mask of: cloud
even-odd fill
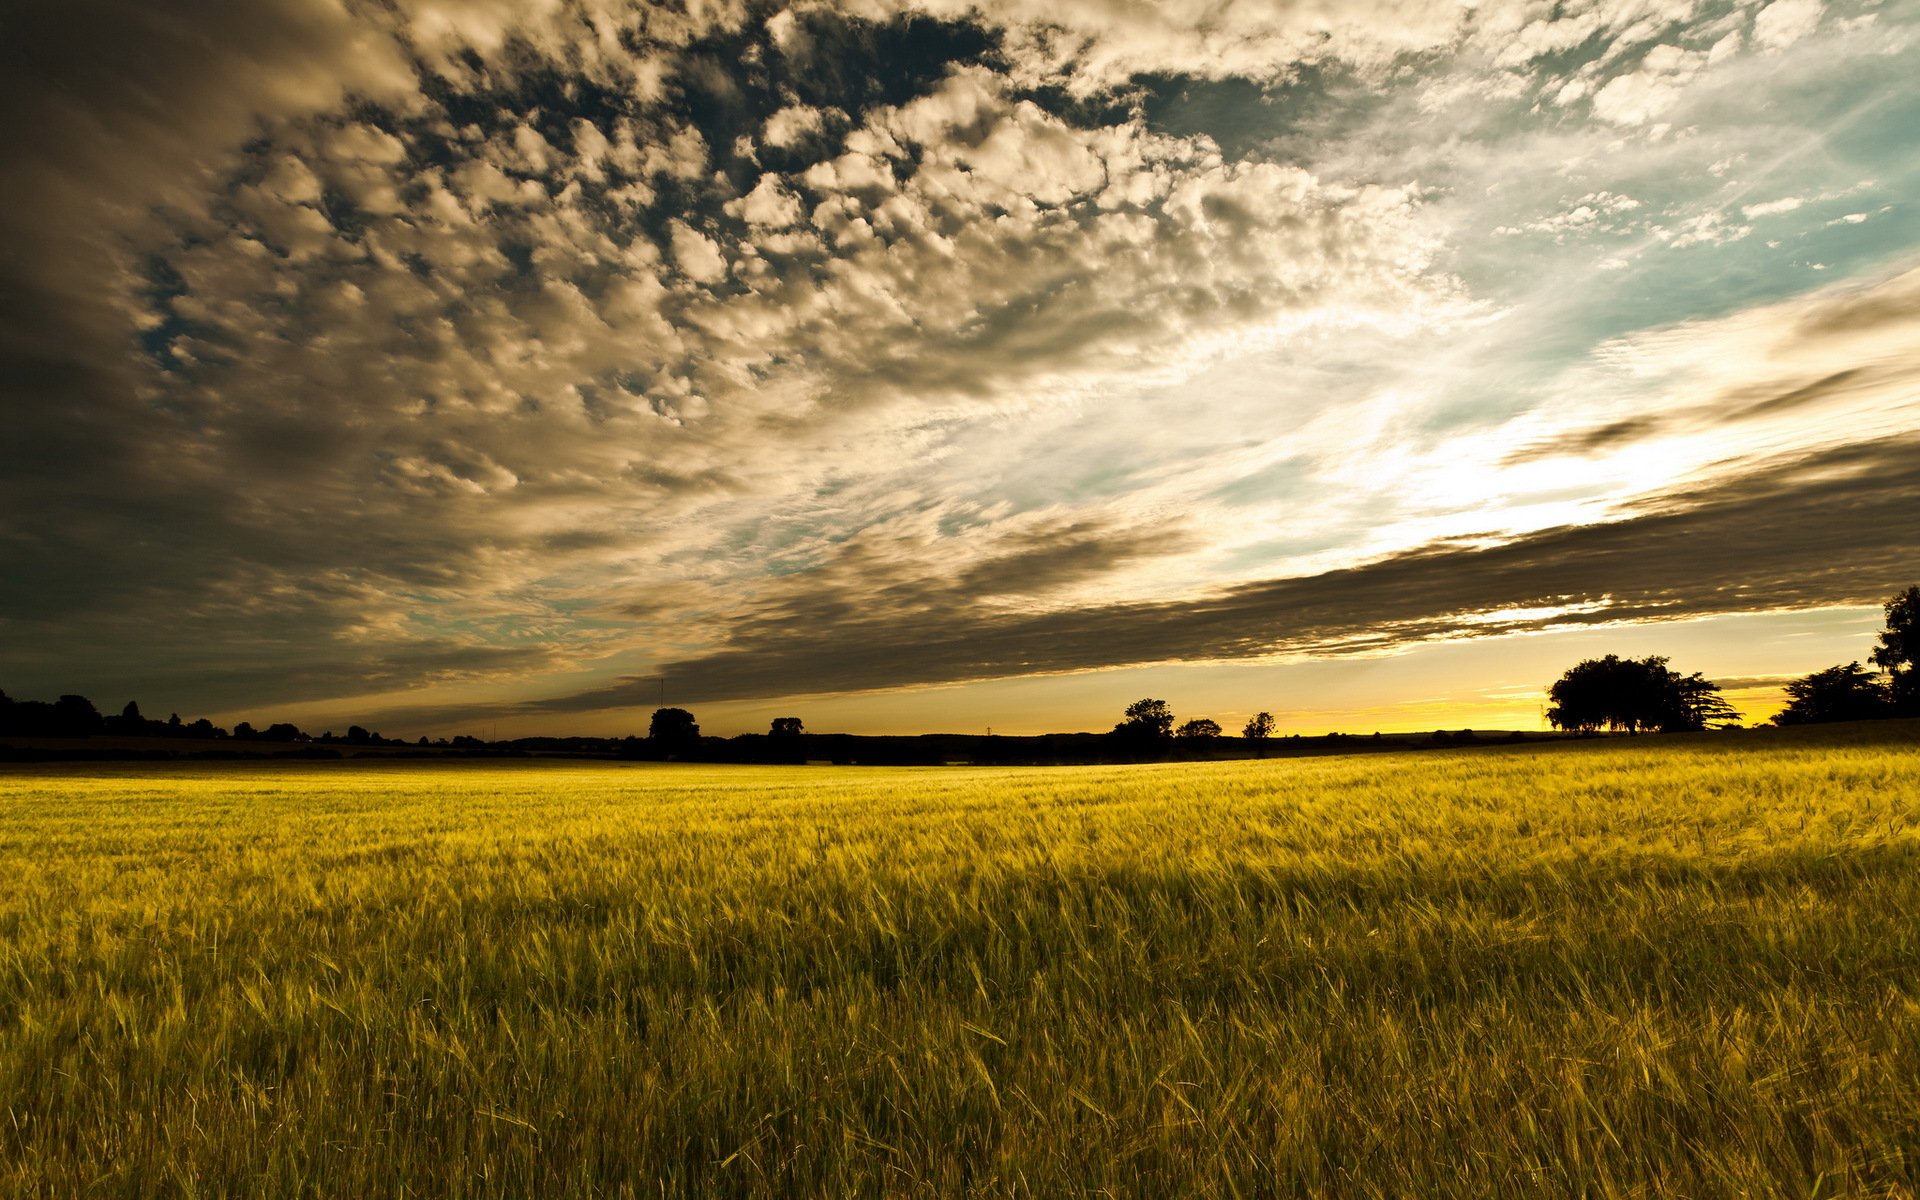
[[[1913,427],[1920,368],[1912,297],[1920,275],[1912,269],[1864,282],[1844,283],[1718,319],[1686,321],[1640,331],[1602,344],[1588,362],[1567,371],[1552,383],[1556,396],[1482,439],[1478,448],[1499,460],[1486,466],[1486,478],[1522,494],[1578,487],[1589,496],[1648,494],[1663,479],[1718,479],[1737,475],[1758,462],[1896,439]]]
[[[1806,202],[1803,197],[1784,197],[1777,200],[1747,205],[1742,208],[1742,214],[1749,220],[1789,213],[1801,208]]]
[[[1431,639],[1497,636],[1532,630],[1623,621],[1676,619],[1719,613],[1876,602],[1907,580],[1920,517],[1910,500],[1920,486],[1920,442],[1903,439],[1777,463],[1737,480],[1660,498],[1622,521],[1552,529],[1488,548],[1439,546],[1309,578],[1277,580],[1160,601],[1030,613],[993,613],[918,595],[898,610],[872,610],[869,597],[812,592],[804,604],[785,600],[756,615],[723,651],[663,666],[687,703],[888,688],[1163,662],[1189,662],[1288,654],[1354,654],[1390,650]],[[647,703],[650,686],[635,681],[515,707],[517,712],[582,712]]]
[[[1388,362],[1492,319],[1500,305],[1472,294],[1448,211],[1465,184],[1344,132],[1343,114],[1452,95],[1511,120],[1540,102],[1543,124],[1584,121],[1586,102],[1626,131],[1688,111],[1667,93],[1731,68],[1710,50],[1746,28],[1745,12],[1700,16],[1687,4],[1423,4],[1370,0],[1357,6],[1074,3],[759,6],[407,1],[350,8],[269,0],[238,15],[195,2],[153,11],[97,3],[8,17],[0,283],[0,383],[11,425],[0,455],[0,648],[60,688],[139,662],[187,693],[380,691],[417,679],[513,686],[560,666],[704,656],[773,636],[755,622],[792,609],[834,637],[859,612],[940,612],[991,626],[1213,586],[1248,540],[1217,489],[1291,477],[1329,488],[1314,509],[1332,558],[1378,555],[1377,544],[1468,519],[1411,483],[1449,421],[1433,385],[1379,383],[1390,367],[1441,378],[1445,361]],[[1713,252],[1745,231],[1730,218],[1681,214],[1636,187],[1567,182],[1505,228],[1574,243],[1668,221],[1667,243]],[[1742,427],[1864,405],[1899,382],[1880,368],[1824,359],[1736,380],[1690,364]],[[1595,453],[1701,429],[1713,419],[1631,408],[1531,427],[1545,454]],[[1762,14],[1783,69],[1837,34],[1817,21],[1789,45],[1782,0]],[[1262,354],[1278,364],[1244,396],[1187,384]],[[1231,119],[1213,119],[1188,94],[1239,79]],[[1404,129],[1438,155],[1471,152],[1414,121]]]
[[[804,105],[791,105],[781,109],[768,118],[762,128],[760,136],[767,145],[783,149],[791,148],[823,133],[829,112],[815,107]]]
[[[25,128],[14,243],[35,248],[9,290],[10,404],[57,387],[62,403],[35,405],[8,460],[6,534],[23,568],[4,591],[10,642],[59,625],[67,654],[164,638],[220,657],[214,619],[303,647],[348,640],[398,653],[410,639],[469,638],[479,662],[520,621],[546,654],[592,647],[601,635],[552,619],[630,568],[698,551],[701,512],[739,524],[836,474],[851,474],[969,406],[1019,406],[1031,390],[1167,365],[1276,320],[1401,301],[1432,287],[1409,193],[1325,182],[1295,168],[1223,161],[1207,140],[1153,135],[1137,117],[1077,127],[1016,96],[1005,80],[963,65],[856,120],[766,94],[758,127],[790,158],[741,182],[675,93],[679,48],[751,25],[731,11],[696,29],[663,13],[608,16],[630,42],[597,38],[575,17],[512,6],[398,6],[386,18],[305,17],[266,6],[230,30],[212,61],[194,58],[211,14],[169,9],[152,54],[116,47],[43,65],[14,99],[71,136],[58,146]],[[542,61],[574,70],[571,101],[539,91]],[[264,606],[228,602],[252,588],[285,600]]]
[[[670,223],[672,252],[675,261],[690,278],[699,283],[716,283],[725,278],[727,273],[726,261],[714,241],[690,227],[683,221],[675,220]]]
[[[1688,50],[1662,42],[1646,53],[1635,72],[1614,76],[1593,95],[1593,112],[1603,120],[1625,126],[1643,125],[1665,114],[1677,104],[1685,88],[1708,63],[1708,54]]]
[[[1636,227],[1625,215],[1641,208],[1641,202],[1631,197],[1607,191],[1599,191],[1582,196],[1568,209],[1520,226],[1499,226],[1493,231],[1498,235],[1510,236],[1530,233],[1551,234],[1558,242],[1577,236],[1586,236],[1596,233],[1626,233]]]
[[[1774,0],[1755,15],[1753,33],[1754,41],[1767,50],[1776,51],[1782,50],[1810,35],[1818,25],[1824,10],[1823,0]]]

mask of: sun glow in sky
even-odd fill
[[[1544,685],[1580,656],[1659,653],[1719,680],[1752,717],[1770,713],[1785,678],[1867,655],[1883,599],[1920,578],[1920,5],[1892,0],[1361,0],[1353,4],[878,0],[637,5],[600,0],[264,0],[252,5],[19,5],[0,28],[6,168],[1,198],[0,687],[235,719],[368,724],[390,734],[634,732],[663,693],[717,734],[762,729],[778,714],[852,732],[1103,729],[1142,694],[1230,725],[1263,708],[1290,731],[1536,726]]]

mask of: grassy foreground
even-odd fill
[[[1001,770],[421,764],[16,769],[0,773],[0,1195],[496,1197],[762,1195],[1913,1196],[1920,1187],[1920,760],[1912,725],[1836,741],[1753,735],[1262,763]]]

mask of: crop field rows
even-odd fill
[[[1002,769],[749,768],[529,762],[22,768],[0,772],[0,1195],[27,1197],[1081,1196],[1913,1196],[1920,1192],[1920,752],[1913,723],[1859,732],[1623,739],[1552,747],[1163,766]]]

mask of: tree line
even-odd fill
[[[1884,607],[1885,625],[1868,659],[1878,671],[1869,671],[1857,660],[1811,673],[1787,685],[1788,706],[1773,719],[1781,726],[1920,715],[1920,586],[1914,586],[1893,597]]]
[[[413,743],[383,737],[355,723],[341,736],[330,731],[312,736],[290,722],[271,723],[260,729],[242,720],[230,730],[204,718],[184,722],[177,712],[162,720],[145,717],[136,701],[130,701],[116,714],[102,714],[89,698],[76,694],[65,694],[52,702],[14,699],[0,690],[0,736],[44,738],[134,737],[355,745],[428,745],[424,737]]]
[[[177,713],[164,720],[146,718],[133,700],[113,715],[103,715],[86,696],[66,694],[51,702],[15,699],[0,690],[0,736],[63,739],[109,736],[371,747],[443,747],[454,750],[508,749],[613,754],[625,758],[797,763],[819,757],[851,759],[854,744],[917,740],[807,734],[800,717],[773,718],[767,734],[744,734],[728,739],[703,737],[693,712],[678,707],[655,710],[645,738],[525,738],[496,743],[469,736],[406,742],[352,724],[344,735],[311,735],[288,722],[257,728],[244,720],[228,730],[205,718],[184,722]],[[1631,660],[1609,655],[1576,663],[1550,687],[1547,719],[1558,729],[1573,732],[1678,732],[1736,726],[1739,715],[1714,683],[1697,672],[1682,675],[1663,655]],[[1884,605],[1885,626],[1867,660],[1874,671],[1855,661],[1816,671],[1785,686],[1789,704],[1772,719],[1780,726],[1920,715],[1920,585],[1903,590]],[[1032,739],[1046,756],[1063,760],[1156,758],[1185,753],[1204,754],[1226,736],[1221,724],[1205,716],[1179,722],[1167,700],[1144,698],[1126,707],[1121,720],[1106,734],[1061,734]],[[1277,726],[1271,713],[1261,711],[1244,722],[1240,736],[1262,755]],[[922,735],[952,743],[953,753],[978,753],[977,739],[963,735]],[[1428,739],[1434,745],[1475,741],[1470,731]]]
[[[1588,734],[1603,729],[1629,733],[1694,731],[1738,725],[1739,713],[1721,696],[1719,687],[1697,672],[1683,676],[1669,667],[1667,657],[1656,656],[1635,660],[1611,656],[1579,662],[1550,687],[1547,719],[1557,728]],[[1869,671],[1856,661],[1818,671],[1787,684],[1788,704],[1772,721],[1782,726],[1920,715],[1920,589],[1919,585],[1902,591],[1884,605],[1885,626],[1869,659],[1879,670]]]

